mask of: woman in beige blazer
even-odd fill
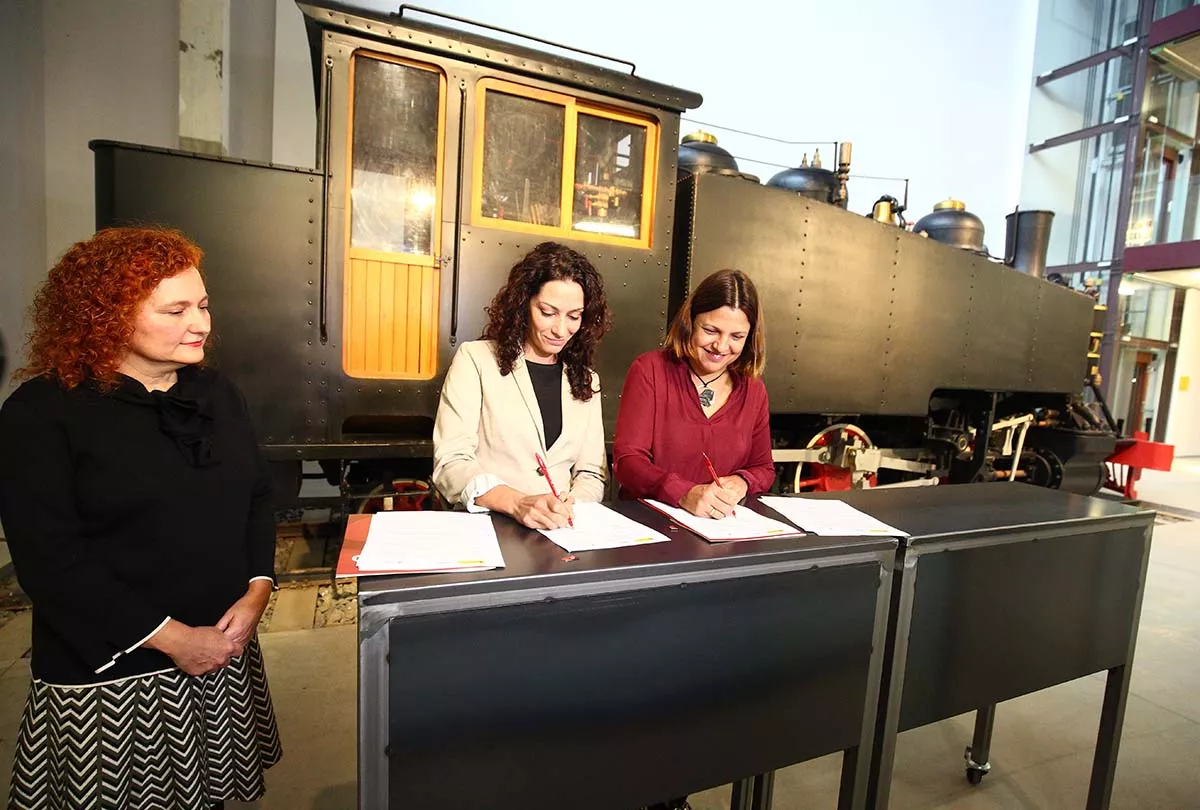
[[[489,320],[481,340],[464,343],[456,353],[444,381],[434,429],[434,486],[450,504],[472,511],[500,511],[535,529],[567,526],[574,501],[600,501],[604,495],[607,473],[599,378],[592,370],[595,349],[612,324],[601,277],[584,255],[564,246],[546,241],[535,248],[512,268],[507,281],[487,309]],[[544,461],[558,498],[539,469],[538,456]]]

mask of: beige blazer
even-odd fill
[[[599,501],[604,497],[607,474],[599,377],[592,373],[593,398],[585,403],[573,398],[565,372],[562,381],[562,431],[552,447],[545,447],[543,421],[523,355],[518,358],[511,374],[502,377],[496,360],[494,340],[464,342],[454,356],[443,385],[434,428],[434,460],[433,483],[444,498],[453,505],[478,510],[472,499],[500,482],[527,494],[550,493],[550,488],[538,471],[535,454],[541,452],[560,497],[570,493],[579,501]]]

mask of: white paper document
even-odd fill
[[[538,529],[541,533],[568,552],[586,551],[663,542],[667,542],[670,538],[600,503],[583,502],[574,504],[574,526],[550,530]]]
[[[780,496],[764,496],[759,499],[763,504],[775,510],[797,525],[814,534],[826,536],[872,536],[909,537],[908,533],[891,526],[841,501]]]
[[[760,514],[744,506],[736,507],[735,514],[718,519],[696,516],[683,509],[669,506],[662,502],[650,499],[643,499],[644,503],[665,514],[673,520],[710,541],[718,542],[761,539],[793,535],[802,535],[803,532],[792,526]]]
[[[376,513],[372,516],[365,543],[356,561],[359,571],[418,572],[478,571],[504,567],[504,561],[490,515],[442,511],[397,511]]]

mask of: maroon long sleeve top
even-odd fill
[[[761,379],[734,378],[734,387],[726,403],[709,419],[703,412],[687,363],[676,360],[663,349],[641,354],[631,366],[625,380],[614,437],[614,473],[623,498],[649,497],[676,507],[692,487],[713,481],[701,455],[706,452],[719,476],[740,475],[748,483],[748,495],[768,491],[774,481],[767,390]]]

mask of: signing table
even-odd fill
[[[1154,514],[1134,507],[1020,484],[995,483],[837,493],[803,497],[838,498],[910,534],[905,539],[802,536],[712,545],[639,502],[616,502],[609,506],[672,537],[670,542],[569,555],[549,540],[503,516],[492,517],[506,567],[482,572],[359,579],[359,807],[627,810],[732,782],[734,810],[769,807],[774,769],[844,750],[839,808],[886,807],[897,736],[905,730],[976,709],[979,717],[967,764],[969,773],[986,773],[995,703],[1092,673],[1109,672],[1088,807],[1107,807],[1122,722]],[[347,527],[347,546],[363,542],[367,516],[354,516]],[[779,520],[779,514],[753,501],[749,506]]]
[[[897,546],[895,539],[796,537],[711,545],[636,501],[609,505],[671,536],[671,542],[569,555],[544,537],[503,516],[492,517],[506,566],[479,573],[363,578],[359,581],[359,802],[360,808],[626,810],[734,782],[736,804],[768,806],[770,797],[749,787],[744,778],[844,749],[843,801],[858,807],[865,803],[891,577]],[[361,517],[347,528],[347,543],[362,542]]]

